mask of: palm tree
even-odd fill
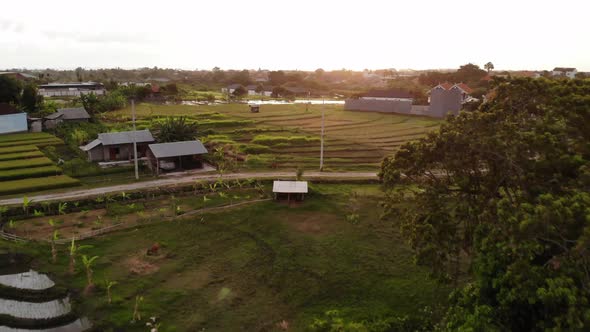
[[[93,286],[93,273],[92,266],[95,260],[99,258],[98,256],[94,256],[90,258],[86,255],[82,255],[82,258],[83,264],[86,270],[87,282],[87,288],[89,288]]]
[[[172,142],[181,141],[194,140],[197,134],[197,124],[194,122],[189,122],[186,117],[183,116],[179,117],[168,117],[165,121],[157,123],[154,127],[155,135],[158,139],[159,142]]]

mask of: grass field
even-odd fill
[[[142,225],[82,242],[93,247],[83,251],[86,255],[99,257],[93,271],[97,287],[90,296],[80,296],[85,284],[86,276],[81,265],[74,277],[67,274],[67,244],[59,248],[57,264],[50,263],[50,251],[47,245],[28,245],[21,250],[35,252],[35,266],[42,271],[51,273],[58,282],[74,289],[79,310],[90,317],[99,331],[145,331],[145,318],[156,315],[163,323],[158,331],[280,331],[277,324],[284,320],[288,322],[290,331],[304,331],[314,318],[322,316],[327,310],[337,309],[348,319],[358,321],[405,315],[417,315],[423,306],[444,305],[448,290],[440,287],[427,277],[427,271],[414,265],[411,252],[393,226],[379,219],[380,189],[375,185],[316,185],[304,203],[290,206],[272,201],[263,202],[224,211]],[[359,192],[360,219],[358,223],[350,223],[345,218],[350,202],[349,195],[352,191]],[[130,324],[136,296],[144,297],[139,308],[144,321]],[[118,282],[112,289],[113,304],[106,303],[105,279]],[[115,209],[110,215],[125,218],[126,213],[138,214],[137,209]],[[157,256],[147,256],[145,251],[157,242],[161,248]],[[54,217],[59,225],[67,223],[68,216]],[[199,201],[202,197],[182,198],[183,204],[190,204],[190,198]],[[146,201],[142,206],[158,208],[158,204]],[[91,217],[79,223],[94,223],[95,217]],[[237,193],[227,192],[228,198]],[[52,231],[47,228],[47,239]]]
[[[21,133],[19,134],[0,135],[0,195],[5,195],[23,193],[28,193],[36,191],[66,187],[77,185],[78,181],[65,175],[61,175],[62,172],[60,168],[54,165],[53,161],[46,157],[39,149],[39,147],[58,145],[63,145],[63,141],[48,133]]]
[[[183,105],[157,105],[144,103],[137,106],[138,122],[140,128],[148,128],[167,116],[186,116],[199,125],[201,139],[223,145],[231,146],[246,158],[245,166],[251,168],[279,167],[292,168],[300,166],[307,168],[319,168],[321,120],[321,111],[325,110],[325,138],[324,165],[326,169],[343,170],[376,169],[384,157],[395,152],[403,143],[423,136],[428,132],[437,128],[440,120],[424,117],[367,112],[344,111],[342,105],[311,105],[307,111],[305,105],[262,105],[260,113],[251,113],[246,104],[204,105],[195,106]],[[129,109],[124,109],[109,114],[111,126],[121,129],[128,129],[130,125],[126,123],[131,113]],[[305,137],[306,142],[296,138]]]

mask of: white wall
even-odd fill
[[[26,113],[20,113],[16,114],[0,115],[0,134],[20,132],[24,132],[28,131],[27,118]]]

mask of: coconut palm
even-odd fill
[[[93,273],[92,266],[95,261],[100,257],[98,256],[89,257],[85,255],[82,255],[82,261],[84,266],[86,270],[87,282],[87,287],[89,288],[94,285],[93,282]]]

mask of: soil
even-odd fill
[[[283,218],[283,222],[297,231],[303,233],[313,235],[322,235],[331,233],[336,230],[340,222],[333,214],[323,213],[317,213],[303,212],[295,216],[290,216]]]

